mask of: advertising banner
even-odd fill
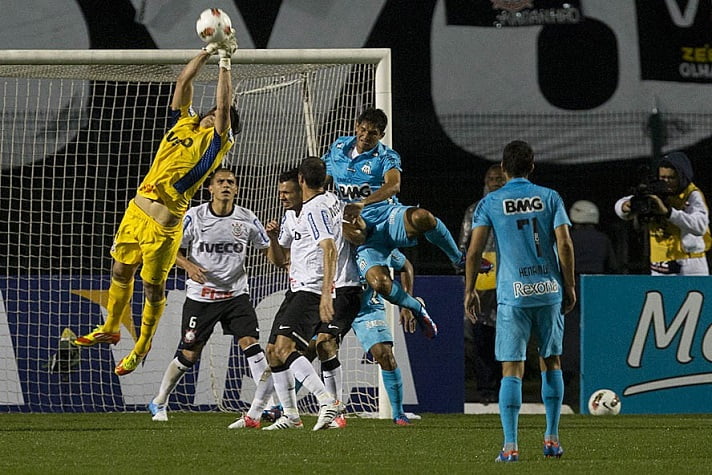
[[[152,349],[142,364],[134,373],[121,377],[115,375],[113,369],[117,362],[131,350],[140,328],[142,286],[137,282],[131,310],[121,317],[121,339],[117,344],[80,348],[70,344],[76,336],[87,333],[105,320],[109,276],[75,277],[56,275],[0,277],[0,412],[80,412],[145,411],[146,405],[158,391],[165,368],[175,356],[180,336],[182,308],[185,299],[184,282],[179,279],[169,279],[166,308],[152,343]],[[410,412],[462,412],[464,405],[462,278],[454,276],[433,277],[421,276],[415,279],[415,290],[427,303],[429,311],[439,326],[440,334],[435,340],[427,340],[420,331],[408,335],[396,322],[394,334],[394,351],[403,379],[403,403]],[[201,359],[182,379],[170,399],[170,410],[211,410],[246,411],[253,399],[255,387],[246,359],[231,336],[224,334],[218,325],[201,355]],[[378,388],[379,367],[350,331],[342,343],[339,354],[344,376],[343,396],[347,404],[347,411],[357,413],[373,411]],[[270,294],[261,297],[254,295],[262,346],[266,345],[273,318],[284,297],[284,290],[269,290]],[[300,409],[306,412],[315,411],[313,398],[305,389],[299,392]],[[265,288],[252,281],[254,288]],[[384,394],[382,403],[389,404]]]
[[[670,0],[653,2],[642,0],[636,1],[640,53],[641,79],[667,81],[703,83],[712,82],[712,9],[710,2],[695,0],[680,2]]]
[[[709,277],[593,276],[581,276],[582,315],[581,326],[582,343],[581,348],[582,375],[581,380],[581,412],[586,414],[588,397],[596,390],[606,388],[615,391],[623,401],[621,413],[632,414],[706,413],[710,412],[710,386],[712,382],[712,311],[705,301],[705,295],[712,295],[712,281]]]

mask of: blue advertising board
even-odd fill
[[[138,371],[120,378],[113,373],[115,363],[131,349],[140,324],[141,304],[141,285],[138,281],[132,309],[122,321],[122,339],[117,345],[80,348],[72,346],[64,334],[82,335],[104,321],[109,276],[0,276],[0,412],[84,412],[143,411],[147,402],[157,391],[164,369],[174,356],[179,337],[182,304],[185,298],[184,282],[178,278],[169,280],[166,309],[153,340],[151,353]],[[462,278],[454,276],[417,276],[414,291],[426,300],[429,311],[438,324],[440,333],[436,340],[427,340],[420,332],[405,334],[398,328],[395,335],[395,352],[403,376],[405,409],[412,412],[462,412],[464,405]],[[210,340],[210,366],[201,371],[200,362],[185,375],[170,400],[170,409],[245,411],[252,398],[252,383],[246,361],[231,337],[223,335],[218,328]],[[253,282],[263,295],[253,295],[263,336],[268,335],[273,316],[282,300],[284,291]],[[362,400],[353,395],[366,393],[365,400],[376,390],[377,382],[358,380],[348,389],[348,410],[358,413]],[[372,358],[366,358],[356,343],[358,357],[342,355],[344,372],[366,365],[375,369],[367,372],[378,378]]]
[[[581,322],[581,412],[588,413],[587,402],[591,393],[598,389],[607,388],[616,392],[622,400],[622,414],[710,413],[710,387],[712,380],[712,311],[709,304],[705,305],[705,295],[712,295],[712,281],[711,277],[593,276],[583,276],[581,280],[582,315]]]

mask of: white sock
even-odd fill
[[[304,356],[300,356],[291,363],[290,368],[294,373],[294,377],[300,381],[304,387],[312,393],[318,400],[320,405],[322,405],[334,402],[334,396],[327,391],[325,386],[311,363]]]
[[[259,383],[265,370],[269,367],[266,360],[265,354],[263,351],[247,358],[248,363],[253,379],[257,385]]]
[[[290,368],[284,371],[273,372],[272,375],[275,391],[283,407],[284,414],[291,418],[298,418],[299,416],[297,405],[296,393],[294,385],[294,374]]]
[[[176,356],[169,364],[165,371],[158,394],[154,397],[153,402],[160,405],[165,404],[173,390],[184,374],[189,368],[178,361]]]
[[[262,373],[262,377],[258,383],[255,392],[252,402],[247,414],[251,418],[257,420],[261,418],[262,413],[268,402],[272,397],[275,391],[273,379],[268,367],[268,371]]]
[[[322,370],[322,373],[325,387],[328,392],[334,395],[337,400],[342,400],[342,388],[343,374],[342,367],[341,364],[338,368],[331,370]]]

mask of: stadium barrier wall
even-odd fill
[[[113,373],[113,366],[133,345],[133,337],[140,324],[141,301],[135,298],[132,307],[134,329],[122,328],[122,339],[116,346],[100,345],[90,348],[75,348],[62,338],[68,328],[77,335],[91,331],[94,325],[104,322],[106,291],[110,277],[72,277],[56,276],[0,276],[0,412],[88,412],[141,411],[158,389],[162,372],[173,357],[178,344],[184,283],[181,279],[170,279],[167,284],[168,296],[166,309],[153,343],[153,348],[144,365],[133,374],[120,378]],[[405,334],[397,325],[395,352],[404,378],[404,402],[409,412],[463,412],[464,402],[462,299],[462,278],[453,276],[417,276],[415,283],[415,292],[426,300],[430,312],[438,323],[440,334],[434,341],[426,340],[421,333]],[[210,340],[213,347],[209,372],[225,374],[217,378],[224,387],[215,395],[215,383],[202,375],[199,364],[179,385],[180,393],[192,396],[177,403],[194,410],[246,410],[253,395],[244,382],[251,383],[245,364],[234,351],[236,346],[230,337],[222,335],[218,327]],[[275,308],[274,301],[281,301],[281,290],[256,303],[263,340],[267,337]],[[365,363],[357,360],[343,362],[346,367]],[[361,388],[344,388],[353,395]],[[263,316],[260,308],[272,309]],[[358,413],[359,408],[352,405],[351,410]]]
[[[607,388],[616,392],[622,400],[621,414],[633,414],[710,413],[710,386],[712,382],[712,309],[705,302],[705,295],[712,295],[712,278],[703,276],[690,277],[674,276],[666,277],[597,275],[581,277],[581,392],[580,405],[582,413],[588,413],[587,399],[596,389]]]

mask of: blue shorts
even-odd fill
[[[495,347],[495,356],[498,361],[526,361],[526,348],[533,330],[537,338],[539,355],[543,358],[562,354],[564,325],[564,317],[561,313],[561,303],[552,305],[533,307],[516,307],[502,304],[498,305],[497,313]]]
[[[373,228],[371,228],[365,243],[357,248],[356,255],[357,262],[361,275],[365,276],[366,271],[373,266],[388,266],[390,255],[393,249],[404,247],[411,247],[417,245],[418,241],[417,238],[408,238],[404,222],[404,214],[410,206],[395,205],[388,216],[388,219],[376,224]]]
[[[352,324],[352,328],[355,334],[365,351],[369,351],[375,344],[380,343],[393,342],[393,337],[387,322],[385,311],[379,309],[375,311],[361,312],[359,314]]]

